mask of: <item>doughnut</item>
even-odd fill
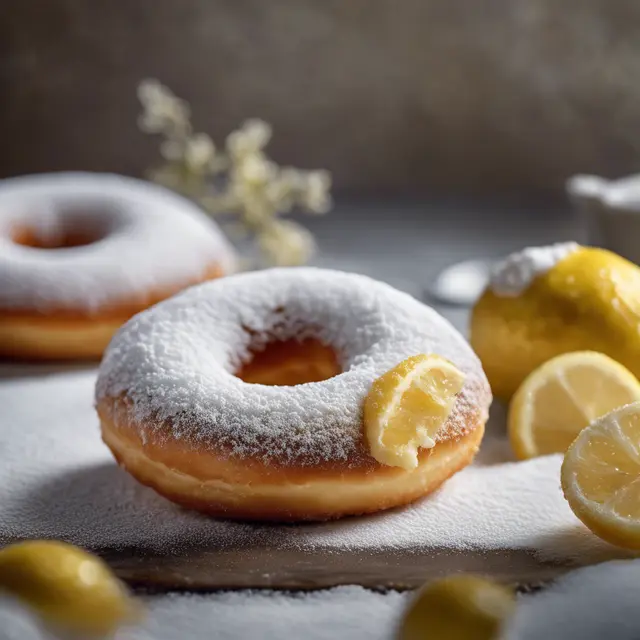
[[[96,383],[96,404],[103,439],[121,465],[137,479],[178,504],[217,516],[281,521],[322,520],[373,512],[414,501],[432,491],[473,459],[482,437],[492,395],[480,364],[467,342],[444,318],[412,297],[365,276],[329,270],[302,267],[273,269],[241,274],[197,286],[137,315],[121,328],[105,352]],[[464,373],[464,385],[432,448],[419,450],[417,467],[411,470],[379,463],[369,452],[363,428],[363,403],[374,381],[406,358],[419,353],[441,355]]]
[[[165,189],[146,182],[114,175],[82,173],[63,173],[21,177],[0,181],[0,357],[41,360],[98,359],[118,327],[138,312],[190,285],[227,274],[233,268],[234,256],[232,249],[217,227],[195,205]]]

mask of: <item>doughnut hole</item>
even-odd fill
[[[74,248],[93,244],[105,238],[112,230],[112,219],[111,212],[96,206],[92,203],[88,203],[84,208],[65,208],[52,213],[45,207],[42,215],[27,215],[28,222],[24,224],[13,227],[10,232],[10,238],[14,244],[36,249],[50,250]]]
[[[268,342],[261,350],[250,349],[251,358],[234,374],[239,378],[248,383],[278,386],[291,386],[325,380],[342,373],[337,353],[333,348],[322,343],[314,338],[307,338],[299,341],[294,339]]]
[[[100,239],[79,231],[68,230],[61,234],[57,234],[53,237],[46,234],[39,233],[37,229],[24,227],[13,231],[11,239],[15,244],[38,249],[63,249],[89,245]]]

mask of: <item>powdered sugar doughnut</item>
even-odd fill
[[[24,177],[0,181],[0,355],[41,359],[56,358],[99,357],[116,329],[135,313],[189,285],[226,274],[233,268],[234,255],[230,246],[215,224],[187,200],[165,189],[146,182],[114,175],[81,173],[62,173]]]
[[[96,398],[103,438],[121,464],[136,478],[176,502],[210,513],[235,517],[286,520],[323,519],[373,511],[409,502],[429,492],[472,459],[481,439],[491,397],[481,365],[470,347],[452,326],[429,307],[387,285],[363,276],[313,268],[288,268],[237,275],[195,287],[136,316],[119,331],[105,353],[97,381]],[[436,353],[450,360],[466,374],[465,385],[434,449],[421,451],[418,468],[410,470],[382,465],[370,456],[363,430],[362,404],[374,380],[404,359],[418,353]]]

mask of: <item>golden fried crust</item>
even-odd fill
[[[99,359],[115,332],[132,316],[150,306],[175,294],[184,288],[225,275],[219,264],[213,264],[206,269],[202,276],[179,285],[152,291],[142,298],[124,300],[92,312],[70,308],[55,308],[42,311],[23,309],[0,310],[0,357],[37,361],[62,360]]]
[[[138,431],[129,424],[114,424],[110,417],[113,412],[98,404],[103,439],[121,465],[139,481],[176,503],[211,515],[253,520],[294,521],[328,520],[344,516],[369,513],[409,503],[432,492],[451,476],[471,462],[479,447],[484,431],[484,418],[476,415],[463,436],[438,443],[432,450],[421,450],[417,469],[409,470],[381,465],[369,457],[363,462],[355,465],[350,461],[313,466],[271,464],[255,459],[221,456],[210,448],[194,448],[172,438],[160,443],[148,439],[143,443]]]

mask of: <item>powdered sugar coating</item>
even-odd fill
[[[362,404],[374,380],[404,359],[419,353],[435,353],[450,360],[466,374],[465,385],[440,439],[460,435],[486,419],[491,396],[479,361],[463,337],[441,316],[412,297],[365,276],[315,268],[287,268],[238,275],[197,286],[134,317],[116,334],[103,359],[96,389],[97,401],[127,398],[127,421],[133,422],[144,437],[169,437],[226,451],[228,455],[303,465],[321,464],[330,461],[356,463],[369,458],[362,432]],[[249,384],[232,375],[249,356],[249,348],[275,340],[312,336],[335,348],[344,372],[325,381],[287,387]]]
[[[196,280],[217,262],[225,272],[233,268],[235,253],[216,225],[189,201],[161,187],[142,181],[115,175],[82,173],[62,173],[24,177],[0,181],[0,309],[70,309],[88,311],[144,296],[149,293]],[[34,229],[40,238],[52,241],[71,230],[101,238],[91,244],[62,249],[46,250],[23,246],[12,241],[11,236],[15,228]]]
[[[547,272],[566,257],[578,249],[579,245],[574,242],[565,242],[542,247],[530,247],[510,255],[504,260],[496,265],[491,275],[490,288],[496,295],[503,297],[514,297],[519,295],[527,289],[536,277]]]

